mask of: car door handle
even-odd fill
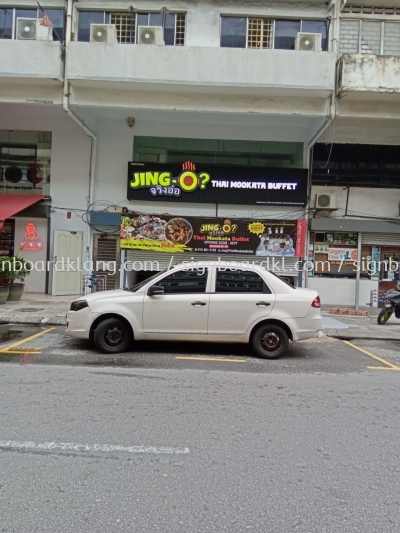
[[[262,302],[257,302],[256,305],[262,307],[266,306],[270,306],[271,304],[269,302],[265,302],[261,301]]]
[[[197,301],[192,303],[191,304],[191,305],[197,307],[204,306],[207,304],[204,302]]]

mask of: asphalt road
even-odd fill
[[[353,342],[370,356],[338,340],[322,338],[292,346],[287,356],[275,362],[256,359],[247,346],[142,345],[133,353],[111,357],[98,354],[86,343],[65,338],[61,327],[32,338],[41,328],[0,327],[0,532],[17,533],[51,532],[55,533],[174,532],[351,533],[392,533],[400,531],[399,382],[400,344],[374,341]]]

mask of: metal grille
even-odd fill
[[[400,7],[392,6],[367,6],[352,4],[346,4],[342,10],[342,13],[347,14],[347,13],[358,14],[388,15],[400,15]]]
[[[94,240],[94,263],[96,279],[98,284],[93,287],[92,292],[95,292],[119,288],[120,282],[120,260],[119,237],[113,236],[102,237],[99,235],[95,235]],[[107,268],[107,266],[111,266],[112,268]]]
[[[248,20],[248,37],[247,44],[248,48],[271,48],[272,44],[273,24],[273,20],[268,19],[250,18]]]
[[[393,246],[400,246],[400,233],[362,233],[361,240],[362,244],[370,245]]]
[[[115,24],[117,33],[117,39],[119,43],[135,43],[135,15],[125,12],[118,13],[113,11],[111,14],[111,24]]]
[[[178,46],[184,46],[185,42],[185,21],[186,19],[185,14],[176,14],[176,20],[175,41],[175,45]]]

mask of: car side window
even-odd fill
[[[217,269],[215,293],[264,293],[271,294],[271,291],[265,282],[258,273],[250,270]]]
[[[207,277],[207,270],[202,273],[195,270],[189,270],[187,271],[182,271],[176,272],[164,278],[159,282],[156,283],[156,285],[164,287],[164,294],[204,293],[206,289]]]

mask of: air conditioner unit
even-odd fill
[[[138,44],[151,45],[164,45],[163,28],[154,26],[139,26],[138,29]]]
[[[322,209],[335,209],[336,207],[336,196],[322,193],[323,194],[316,194],[315,207],[315,208]]]
[[[23,18],[17,18],[16,35],[16,40],[36,40],[53,41],[53,28],[44,26],[41,25],[41,19]]]
[[[298,32],[296,38],[295,49],[303,51],[309,51],[322,52],[322,34],[316,33],[310,33]]]
[[[117,41],[116,26],[109,24],[90,24],[90,42],[105,43],[116,43]]]

